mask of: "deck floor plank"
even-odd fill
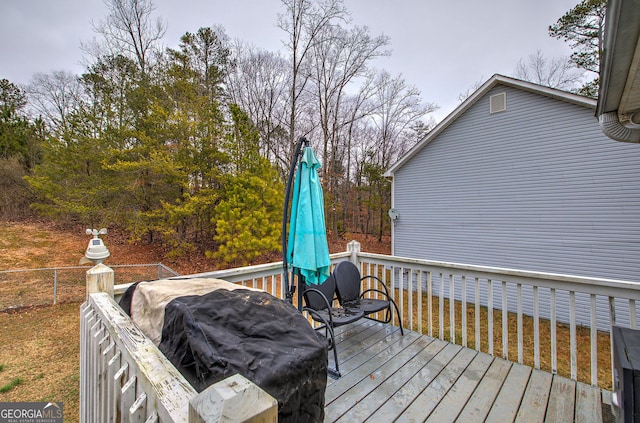
[[[450,344],[439,340],[434,340],[430,344],[408,360],[400,367],[392,373],[382,373],[378,376],[377,372],[371,375],[365,384],[370,385],[376,384],[376,389],[369,392],[366,397],[355,403],[349,408],[348,413],[345,414],[337,421],[342,422],[364,421],[386,401],[392,397],[404,384],[429,363]]]
[[[545,420],[548,423],[573,421],[574,417],[576,384],[576,382],[570,379],[561,376],[555,375],[553,379]]]
[[[325,421],[335,421],[339,418],[378,386],[388,377],[394,373],[408,361],[417,354],[431,344],[433,340],[427,339],[421,337],[400,351],[393,357],[384,357],[384,363],[376,368],[371,370],[369,366],[363,366],[342,377],[349,377],[351,380],[358,381],[333,401],[325,401]],[[328,388],[336,387],[335,383]]]
[[[335,330],[342,377],[328,380],[325,398],[325,422],[463,422],[586,422],[602,422],[601,390],[595,387],[465,348],[407,330],[402,337],[397,327],[367,320],[363,320]]]
[[[346,369],[342,367],[343,376],[336,380],[329,380],[325,395],[325,407],[335,400],[360,381],[374,372],[380,367],[390,360],[394,359],[399,353],[420,339],[420,337],[407,334],[401,339],[376,354],[367,357],[363,354],[353,359],[358,361],[352,361],[347,364],[353,364],[355,367],[349,367],[345,364]]]
[[[461,421],[484,421],[486,418],[511,369],[512,363],[499,358],[495,358],[480,383],[462,411],[458,418]]]
[[[575,421],[582,423],[589,423],[598,421],[602,419],[601,398],[600,391],[596,388],[580,382],[576,382],[576,394]]]
[[[520,404],[522,398],[528,383],[532,370],[530,367],[517,364],[514,363],[511,368],[489,413],[485,422],[497,423],[512,422],[516,417]]]
[[[531,376],[522,400],[521,406],[516,417],[516,422],[521,423],[543,422],[545,417],[547,407],[552,383],[552,374],[535,369],[533,369]]]
[[[456,377],[461,373],[460,366],[466,367],[474,356],[465,353],[465,349],[460,346],[450,344],[438,354],[393,395],[367,421],[384,422],[394,421],[403,415],[408,415],[408,409],[412,406],[419,408],[422,416],[433,392],[428,391],[428,387],[441,387],[447,384],[449,388],[453,383],[451,369],[455,369]],[[423,396],[424,391],[428,392]]]
[[[403,376],[399,370],[393,379],[384,382],[389,386],[387,390],[389,393],[389,397],[376,398],[379,403],[383,405],[367,419],[367,421],[376,422],[389,422],[393,421],[401,415],[404,411],[416,398],[446,367],[463,348],[454,344],[448,344],[429,361],[424,363],[415,373],[405,375],[409,378],[405,381]],[[394,388],[396,392],[391,392]]]
[[[427,422],[454,422],[472,394],[484,376],[487,370],[493,361],[493,357],[487,354],[478,353],[469,365],[454,384],[447,394],[433,411],[426,419]]]
[[[377,324],[368,327],[364,330],[358,333],[352,338],[347,338],[338,343],[337,346],[339,357],[339,364],[341,372],[353,368],[346,364],[358,356],[365,355],[371,355],[370,349],[376,344],[382,342],[381,348],[384,348],[384,343],[393,342],[398,339],[400,332],[397,328],[395,329],[384,328],[385,325]],[[334,365],[333,353],[329,352],[329,364],[332,368]]]
[[[447,365],[433,381],[421,392],[396,420],[398,422],[420,422],[424,421],[446,395],[456,381],[476,356],[477,352],[471,349],[463,348]]]

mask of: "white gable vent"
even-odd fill
[[[490,96],[490,114],[501,112],[506,110],[506,93],[502,93]]]

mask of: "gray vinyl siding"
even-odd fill
[[[611,140],[602,134],[592,109],[511,87],[497,85],[460,116],[393,174],[394,206],[399,213],[393,239],[394,255],[444,261],[640,282],[640,145],[623,143]],[[506,91],[507,111],[489,115],[489,96]]]

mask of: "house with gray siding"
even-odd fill
[[[595,116],[596,100],[495,74],[385,173],[392,181],[392,206],[397,217],[392,226],[392,255],[459,263],[640,282],[640,145],[617,142],[604,135]]]

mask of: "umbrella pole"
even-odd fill
[[[299,137],[292,160],[287,181],[285,195],[282,229],[282,241],[283,263],[283,275],[285,287],[285,299],[290,303],[292,303],[293,295],[295,288],[293,284],[293,273],[291,276],[291,285],[289,280],[288,259],[287,254],[288,242],[287,231],[289,204],[291,199],[291,195],[293,179],[301,154],[302,148],[304,146],[308,146],[308,140],[304,137]],[[299,289],[298,295],[299,309],[301,306],[301,294]]]

